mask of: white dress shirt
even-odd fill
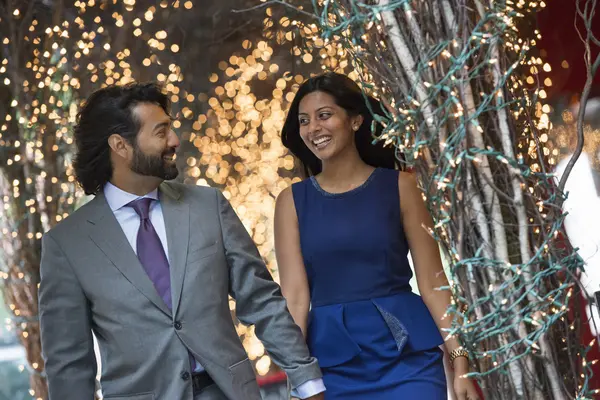
[[[139,198],[145,197],[154,199],[150,206],[149,217],[152,224],[161,242],[168,259],[168,248],[165,224],[161,206],[158,200],[158,190],[156,189],[144,196],[140,196],[123,191],[109,182],[104,186],[104,194],[108,204],[120,225],[129,243],[137,255],[137,236],[140,225],[140,218],[136,212],[132,207],[126,207],[127,204]],[[302,384],[292,391],[292,396],[304,399],[325,391],[325,388],[322,379],[315,379]],[[196,368],[193,372],[201,372],[205,370],[196,359]]]

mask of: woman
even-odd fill
[[[278,198],[275,213],[275,244],[282,289],[291,313],[307,339],[310,350],[318,360],[324,375],[327,400],[430,399],[445,399],[447,395],[442,352],[439,347],[443,342],[441,332],[451,324],[443,316],[450,302],[450,292],[435,289],[447,285],[436,243],[422,227],[433,225],[412,175],[394,170],[395,160],[393,149],[371,144],[372,116],[359,87],[348,77],[333,72],[308,79],[300,88],[292,104],[282,132],[283,143],[302,163],[309,178],[283,191]],[[454,338],[444,342],[455,370],[454,389],[460,399],[479,399],[472,383],[461,376],[468,372],[468,357]],[[421,297],[412,293],[409,283],[412,274],[407,257],[409,249],[413,258]],[[368,98],[372,110],[381,110],[377,100]]]

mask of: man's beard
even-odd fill
[[[140,150],[138,146],[134,146],[133,158],[131,167],[132,171],[141,175],[157,177],[161,179],[168,180],[175,179],[178,175],[178,171],[175,163],[169,163],[162,158],[176,153],[174,149],[163,153],[160,155],[147,155]]]

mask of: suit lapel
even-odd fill
[[[170,266],[171,288],[173,311],[173,315],[177,315],[177,311],[179,306],[185,276],[190,230],[190,216],[189,205],[181,200],[181,194],[176,188],[166,183],[162,183],[159,189],[159,194],[166,230],[169,253],[168,257]]]
[[[170,316],[171,312],[158,294],[152,282],[144,270],[135,253],[129,243],[122,229],[105,199],[103,194],[98,194],[90,203],[90,211],[91,217],[87,219],[92,225],[90,236],[92,240],[104,253],[119,270],[139,291],[164,312]]]

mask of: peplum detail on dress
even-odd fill
[[[442,344],[443,340],[421,297],[411,292],[403,292],[398,294],[390,296],[337,304],[326,305],[315,307],[310,311],[307,340],[310,351],[319,361],[319,365],[324,368],[340,365],[360,354],[361,348],[354,338],[353,333],[348,327],[347,319],[354,318],[353,325],[360,323],[360,319],[364,317],[364,313],[358,314],[352,312],[353,305],[362,303],[361,310],[365,309],[364,302],[372,303],[372,312],[380,314],[395,340],[398,353],[416,352],[433,348]]]

